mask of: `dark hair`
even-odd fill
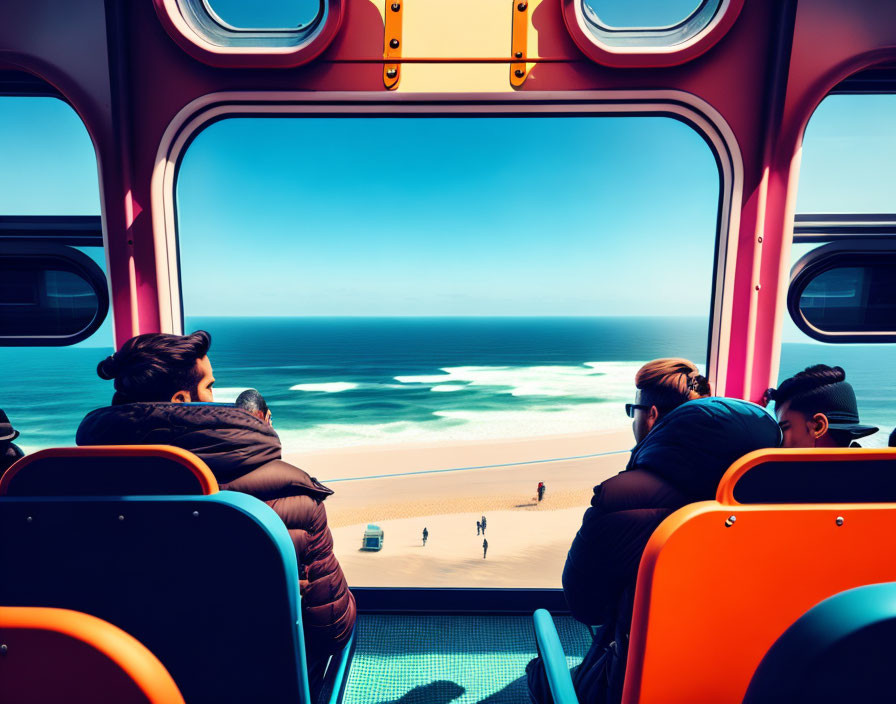
[[[253,414],[259,412],[264,416],[268,411],[268,406],[262,394],[255,389],[248,389],[239,394],[235,401],[235,406]]]
[[[99,363],[96,373],[102,378],[108,380],[114,379],[115,394],[112,401],[113,405],[138,402],[168,402],[177,391],[187,390],[195,397],[202,376],[197,367],[197,361],[207,355],[212,340],[208,332],[200,330],[187,336],[153,333],[139,335],[125,342],[117,352]]]
[[[826,387],[845,381],[845,371],[839,366],[832,367],[824,364],[818,364],[809,367],[787,379],[777,389],[771,388],[766,391],[765,399],[775,401],[775,410],[785,403],[790,402],[790,408],[810,417],[823,410],[820,406],[820,391]],[[840,429],[831,428],[827,431],[837,446],[848,447],[853,437],[848,432]]]
[[[767,399],[775,401],[775,409],[789,401],[790,408],[810,416],[818,412],[816,392],[823,387],[836,383],[845,381],[845,372],[840,366],[832,367],[822,364],[818,364],[809,367],[787,379],[776,389],[769,389],[766,393]]]

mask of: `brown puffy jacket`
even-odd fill
[[[297,554],[302,584],[303,625],[310,659],[334,652],[346,642],[354,624],[356,612],[355,603],[333,550],[333,542],[323,502],[333,492],[300,469],[280,459],[282,446],[273,428],[244,411],[230,406],[166,403],[132,403],[96,409],[87,415],[78,429],[76,441],[78,445],[165,444],[189,450],[206,462],[218,480],[221,489],[247,493],[267,503],[286,524]]]

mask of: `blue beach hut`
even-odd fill
[[[368,524],[363,536],[361,550],[378,551],[382,548],[384,539],[384,531],[379,526],[372,524]]]

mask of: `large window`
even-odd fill
[[[0,97],[0,154],[4,155],[0,173],[0,215],[100,215],[96,159],[94,149],[84,125],[70,106],[55,98],[21,97]],[[16,442],[27,451],[46,447],[72,445],[79,422],[89,410],[109,403],[112,393],[108,383],[98,379],[95,369],[98,361],[112,350],[111,321],[110,317],[89,339],[70,347],[38,348],[0,348],[0,365],[4,370],[4,380],[0,394],[0,406],[21,434]],[[105,270],[105,254],[101,247],[79,248]]]
[[[232,400],[242,388],[257,387],[269,400],[286,455],[337,492],[326,504],[340,559],[352,585],[558,587],[563,560],[596,483],[622,469],[634,439],[622,405],[632,397],[634,373],[646,359],[680,355],[706,364],[720,187],[715,157],[702,138],[683,122],[663,117],[297,117],[237,117],[213,123],[196,137],[183,158],[176,185],[182,292],[187,330],[210,330],[217,400]],[[381,552],[359,551],[369,522],[385,531]],[[485,561],[476,522],[486,515],[489,550]],[[535,500],[538,482],[547,484],[543,503]],[[430,539],[421,547],[424,526]]]
[[[896,212],[896,171],[892,168],[896,160],[896,139],[892,127],[896,109],[896,95],[832,95],[823,101],[809,123],[804,139],[797,212],[807,214],[884,214]],[[821,363],[845,368],[847,381],[855,387],[861,421],[881,427],[879,432],[859,441],[865,447],[887,446],[888,436],[896,422],[896,376],[893,365],[894,345],[852,344],[826,344],[810,339],[787,317],[784,324],[780,380],[813,364]],[[820,243],[797,243],[792,247],[791,266]]]
[[[797,209],[798,213],[896,213],[896,140],[893,131],[893,119],[896,114],[896,95],[831,95],[821,103],[810,121],[804,138]]]

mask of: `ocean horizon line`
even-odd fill
[[[578,320],[595,319],[675,319],[690,320],[703,319],[703,315],[680,315],[614,314],[588,315],[577,314],[561,315],[497,314],[446,315],[434,314],[425,315],[395,314],[347,315],[338,314],[276,315],[232,315],[210,314],[190,314],[186,319],[202,318],[206,319],[253,320],[278,319],[294,320],[301,319],[449,319],[463,320],[476,319],[528,319],[537,320],[560,319],[574,319]]]

